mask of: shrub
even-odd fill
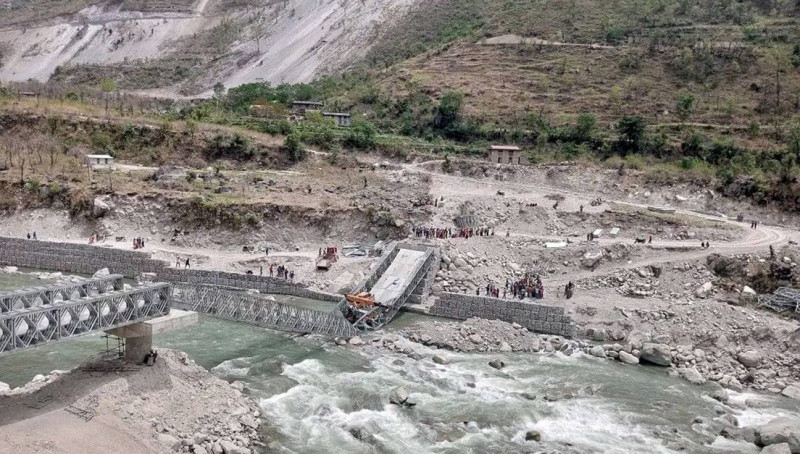
[[[624,40],[629,32],[625,29],[619,26],[610,26],[606,28],[605,37],[606,41],[611,44],[619,44],[623,40]]]
[[[642,147],[646,125],[643,119],[637,116],[624,116],[618,123],[616,128],[619,135],[617,146],[618,151],[623,155],[629,152],[634,152],[639,151]]]
[[[244,222],[248,225],[252,227],[255,227],[259,225],[259,219],[257,215],[255,213],[251,212],[247,212],[244,217]]]
[[[696,100],[694,96],[690,94],[682,94],[678,99],[676,105],[676,111],[678,116],[682,121],[686,121],[690,117],[694,111],[696,104]]]
[[[305,159],[305,150],[297,134],[293,133],[287,136],[284,143],[283,149],[284,151],[292,162],[295,163],[299,162]]]
[[[218,134],[214,136],[207,146],[206,153],[209,157],[214,159],[221,158],[230,158],[240,160],[250,160],[254,155],[255,151],[251,145],[249,139],[237,133],[232,135],[224,134]]]
[[[355,148],[364,149],[374,148],[375,147],[377,131],[374,125],[364,119],[357,119],[349,129],[344,140],[345,145]]]

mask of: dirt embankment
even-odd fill
[[[197,365],[183,353],[161,349],[155,366],[122,366],[115,362],[94,362],[55,377],[39,377],[25,389],[0,392],[0,444],[16,454],[54,454],[123,452],[157,454],[187,450],[197,453],[225,452],[249,454],[258,438],[259,412],[257,404],[241,392],[241,386],[224,382]],[[86,433],[92,433],[92,443],[86,443]]]

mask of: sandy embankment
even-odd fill
[[[251,446],[256,442],[259,412],[256,403],[242,393],[240,388],[215,377],[180,352],[161,350],[157,364],[152,367],[126,367],[122,370],[98,371],[100,366],[83,366],[65,374],[47,377],[23,388],[0,394],[0,454],[57,454],[125,452],[129,454],[174,452],[179,451],[199,453],[230,452],[242,454],[250,453]],[[75,409],[85,411],[86,419],[75,414]]]

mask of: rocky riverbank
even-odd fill
[[[32,383],[0,395],[0,425],[0,439],[5,445],[19,447],[16,453],[42,452],[24,441],[32,436],[29,432],[39,419],[48,424],[48,432],[36,435],[46,444],[50,433],[54,433],[48,454],[76,452],[70,444],[81,442],[64,436],[62,432],[70,432],[74,438],[79,438],[73,426],[81,419],[98,422],[112,429],[98,436],[104,438],[85,448],[90,450],[104,445],[131,446],[134,451],[155,453],[178,452],[200,454],[250,454],[258,443],[258,434],[260,411],[256,402],[242,393],[242,387],[239,383],[230,384],[213,376],[182,352],[160,349],[157,363],[152,367],[124,365],[116,362],[94,361],[67,373],[61,372],[35,378]]]
[[[636,365],[640,363],[668,368],[668,373],[678,375],[695,384],[703,384],[709,381],[717,382],[725,388],[740,391],[748,388],[782,394],[787,397],[800,400],[800,357],[793,346],[800,341],[800,333],[788,336],[784,342],[775,342],[770,351],[731,345],[727,349],[712,345],[704,349],[681,345],[671,346],[658,337],[649,337],[635,332],[629,336],[624,332],[603,334],[617,341],[603,344],[566,339],[556,336],[539,336],[518,325],[495,320],[473,318],[462,323],[432,322],[415,325],[402,331],[402,335],[410,341],[447,350],[470,352],[559,352],[568,356],[578,351],[594,357],[616,360],[628,365]]]
[[[465,352],[485,353],[496,352],[498,357],[487,359],[489,367],[503,370],[513,358],[501,353],[521,352],[571,356],[580,354],[617,361],[633,366],[639,364],[662,367],[671,375],[679,376],[692,383],[705,385],[701,392],[717,402],[716,417],[697,417],[687,422],[694,432],[707,436],[710,444],[716,437],[723,437],[738,443],[749,443],[762,448],[764,453],[800,454],[800,421],[795,417],[779,417],[754,425],[743,425],[736,415],[747,409],[757,409],[764,406],[768,395],[744,398],[738,392],[745,388],[735,377],[725,376],[709,381],[699,371],[707,368],[697,368],[698,358],[706,356],[701,352],[692,352],[694,362],[688,361],[684,349],[651,342],[642,342],[636,339],[606,345],[551,336],[541,336],[528,331],[523,327],[495,320],[475,319],[459,322],[422,322],[404,329],[399,334],[383,333],[364,338],[352,338],[348,346],[365,349],[374,353],[387,352],[404,354],[411,361],[429,361],[445,368],[449,367],[450,355],[443,352],[437,354],[437,349]],[[593,394],[595,389],[580,389],[558,393],[549,392],[539,396],[534,393],[523,393],[524,399],[552,402]],[[391,391],[388,402],[403,406],[413,406],[419,403],[415,398],[413,389],[402,387]],[[797,399],[792,384],[781,390],[785,396]],[[525,436],[535,440],[549,435],[530,430]],[[758,358],[744,354],[740,360],[752,365]]]

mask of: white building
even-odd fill
[[[489,161],[493,163],[504,164],[526,164],[527,162],[519,147],[511,145],[491,145],[488,155]]]
[[[108,165],[114,164],[113,163],[114,158],[112,156],[105,154],[101,155],[91,154],[85,156],[89,164],[93,166]]]

